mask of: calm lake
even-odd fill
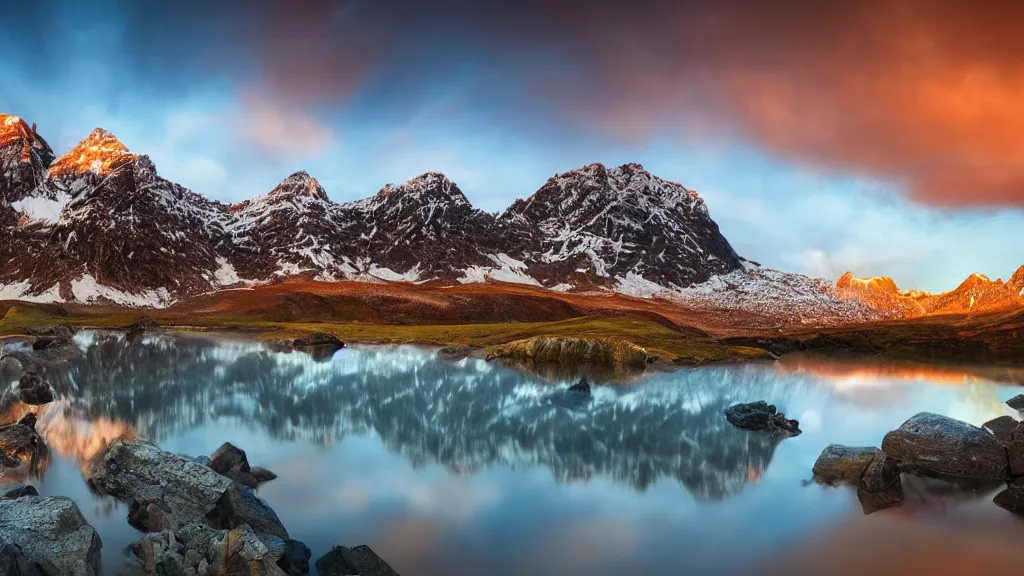
[[[82,476],[83,464],[113,439],[134,434],[155,441],[164,449],[192,456],[208,455],[227,440],[246,450],[252,465],[267,467],[280,476],[259,489],[293,536],[311,547],[314,560],[334,545],[368,544],[402,574],[767,574],[954,573],[1019,574],[1024,563],[1024,522],[990,502],[994,493],[966,494],[904,476],[905,505],[865,516],[853,490],[808,484],[815,459],[828,443],[878,446],[884,434],[917,412],[930,411],[977,424],[1013,411],[1002,403],[1022,390],[1005,381],[953,370],[940,371],[806,361],[705,368],[650,374],[626,384],[596,387],[590,401],[570,401],[564,393],[571,380],[553,381],[479,360],[446,361],[431,350],[413,347],[352,347],[320,361],[301,353],[274,353],[253,342],[187,336],[152,336],[130,344],[122,335],[86,332],[75,337],[85,353],[66,369],[46,374],[61,400],[40,409],[38,428],[52,449],[49,467],[33,482],[43,494],[73,497],[103,540],[103,574],[117,574],[127,560],[122,550],[140,537],[126,522],[127,506],[91,495]],[[732,428],[721,413],[731,403],[766,399],[800,422],[803,435],[783,440]]]

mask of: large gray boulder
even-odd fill
[[[898,429],[887,433],[882,442],[882,450],[900,463],[900,468],[903,472],[951,480],[999,480],[1007,477],[1009,468],[1007,450],[993,435],[982,429],[961,421],[931,413],[919,413],[906,421]]]
[[[248,488],[237,484],[208,467],[187,457],[164,451],[152,444],[138,439],[114,441],[106,450],[91,461],[89,467],[90,481],[97,491],[127,502],[152,504],[165,513],[161,527],[173,528],[193,522],[204,522],[215,528],[230,529],[247,523],[256,530],[286,539],[288,534],[274,511]]]
[[[96,531],[88,524],[75,503],[67,497],[50,497],[29,496],[16,499],[0,499],[0,539],[17,545],[29,561],[36,562],[61,575],[93,575],[97,573],[100,557],[101,541]]]
[[[827,483],[857,483],[874,456],[880,451],[876,447],[851,447],[834,444],[830,444],[823,451],[812,468],[816,481]]]

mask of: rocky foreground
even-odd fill
[[[198,576],[301,576],[310,572],[311,551],[304,543],[292,539],[276,513],[254,490],[261,484],[276,479],[274,472],[250,465],[244,450],[225,442],[211,457],[190,458],[168,452],[143,439],[125,438],[114,441],[90,461],[85,472],[90,489],[128,504],[127,522],[145,535],[126,552],[136,561],[121,572],[125,575]],[[94,576],[99,573],[101,542],[96,530],[88,524],[75,503],[67,497],[41,497],[32,485],[9,486],[0,496],[0,576]],[[37,374],[40,365],[59,361],[78,350],[71,339],[73,332],[58,328],[37,333],[32,353],[8,354],[0,368],[6,371],[13,360],[24,373],[19,382],[17,399],[27,405],[53,402],[53,388]],[[29,477],[46,466],[50,452],[36,428],[36,415],[29,413],[16,422],[0,426],[0,478]],[[398,575],[388,564],[365,545],[352,548],[337,546],[314,563],[321,576],[364,575]],[[295,341],[293,347],[339,346],[341,342]],[[128,330],[129,334],[143,332],[150,326],[140,325]]]
[[[931,413],[918,413],[884,436],[880,448],[831,445],[825,448],[813,467],[814,479],[825,484],[851,484],[856,486],[865,513],[903,504],[902,474],[916,475],[945,481],[965,490],[982,490],[1005,486],[994,498],[995,504],[1017,514],[1024,514],[1024,424],[1009,416],[1001,416],[979,427],[951,418]],[[1024,394],[1006,402],[1014,409],[1024,408]]]

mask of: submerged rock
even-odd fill
[[[23,403],[31,405],[43,405],[54,401],[54,393],[52,387],[37,374],[26,374],[20,378],[18,385],[19,398]]]
[[[731,406],[724,411],[727,420],[736,427],[747,430],[764,431],[779,434],[797,435],[801,433],[798,421],[786,419],[784,414],[777,411],[776,407],[764,401],[757,401],[750,403],[742,403]]]
[[[318,560],[315,565],[320,576],[347,576],[351,575],[366,576],[398,576],[397,572],[367,546],[363,545],[351,549],[341,546],[336,546]]]
[[[817,481],[828,483],[857,483],[872,460],[880,450],[874,447],[851,447],[834,444],[829,444],[823,451],[815,463],[812,470]]]
[[[964,422],[932,413],[919,413],[906,421],[897,429],[886,434],[882,443],[882,450],[900,462],[900,469],[904,472],[954,480],[964,479],[971,480],[1002,479],[1007,477],[1009,465],[1006,448],[990,433]]]
[[[904,499],[899,467],[898,463],[884,452],[877,449],[858,482],[858,496],[865,514],[869,514],[879,510],[901,505]]]
[[[1010,416],[1004,415],[986,422],[982,427],[988,431],[1005,445],[1009,440],[1010,435],[1017,427],[1019,422]]]
[[[44,497],[34,496],[15,499],[0,499],[0,539],[17,545],[29,561],[38,562],[50,568],[45,573],[55,570],[54,574],[67,575],[95,575],[98,570],[101,542],[97,533],[86,521],[75,503],[67,497]]]
[[[155,503],[179,524],[204,522],[215,528],[231,529],[247,523],[255,529],[287,539],[288,535],[274,511],[248,488],[235,483],[211,469],[186,457],[163,451],[144,440],[116,440],[89,464],[90,482],[99,493],[109,495],[127,502]]]

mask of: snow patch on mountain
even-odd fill
[[[63,211],[72,199],[71,195],[64,192],[57,192],[53,198],[42,196],[28,196],[18,201],[12,203],[12,207],[28,219],[45,223],[56,223],[60,218]]]
[[[132,293],[101,284],[91,274],[85,274],[79,279],[71,282],[71,290],[76,302],[87,304],[102,304],[106,303],[135,308],[165,308],[174,303],[166,288]]]
[[[860,300],[841,299],[836,293],[833,284],[826,280],[760,267],[751,267],[747,270],[739,270],[726,274],[713,277],[704,283],[666,293],[661,296],[686,306],[742,311],[787,322],[812,325],[824,325],[850,321],[864,322],[878,319],[877,312]]]
[[[58,285],[54,285],[42,293],[34,294],[31,291],[31,284],[27,281],[22,281],[8,284],[0,284],[0,300],[16,300],[34,303],[60,303],[64,301],[60,294]]]
[[[396,272],[386,267],[382,267],[372,264],[368,271],[369,275],[379,279],[394,282],[410,282],[414,283],[420,280],[422,273],[420,265],[415,266],[409,270],[403,273]]]

